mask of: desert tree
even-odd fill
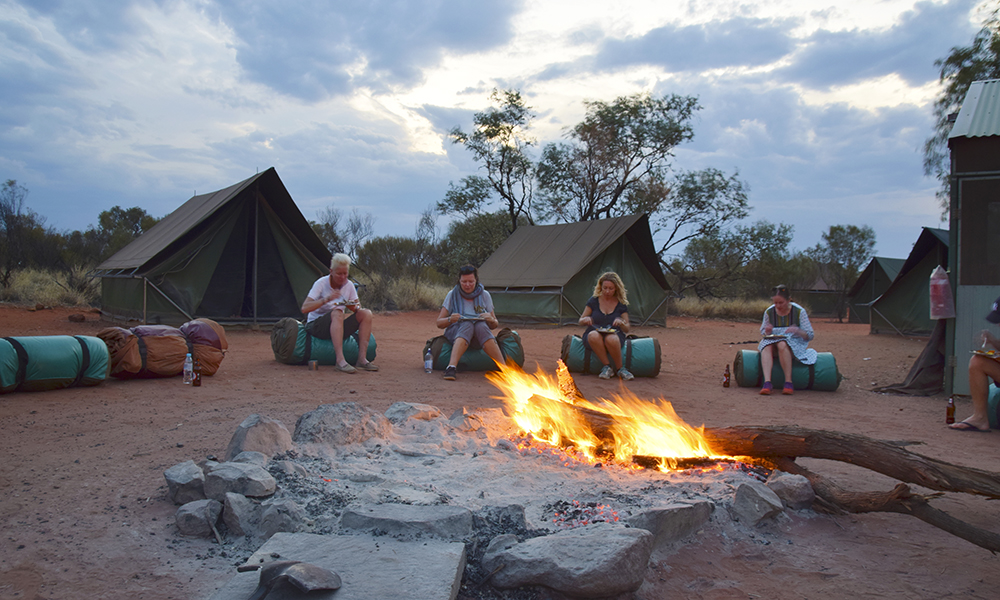
[[[953,124],[953,115],[958,112],[971,84],[980,80],[1000,78],[1000,20],[998,16],[998,8],[994,8],[968,46],[953,47],[946,57],[935,61],[935,67],[939,68],[940,93],[934,103],[934,132],[924,143],[923,167],[925,175],[937,178],[941,185],[936,194],[942,206],[942,220],[946,219],[950,198],[950,161],[947,143]]]
[[[454,143],[462,145],[471,153],[485,174],[464,178],[458,186],[451,184],[444,200],[437,205],[441,214],[458,213],[465,215],[482,214],[488,211],[487,205],[495,194],[501,199],[507,219],[507,232],[513,232],[521,222],[532,223],[532,202],[534,187],[534,164],[526,151],[536,143],[528,134],[533,114],[518,90],[493,90],[490,96],[491,108],[474,114],[472,131],[466,132],[457,126],[448,133]]]
[[[566,222],[593,220],[638,212],[654,213],[668,195],[669,187],[658,188],[659,193],[650,194],[654,186],[632,199],[641,197],[645,205],[638,211],[626,202],[629,194],[644,184],[666,181],[674,151],[677,146],[693,138],[692,115],[699,108],[696,97],[674,95],[654,97],[647,93],[617,97],[611,102],[585,101],[586,112],[583,121],[566,132],[567,142],[546,144],[537,168],[539,191],[538,213],[542,218]]]
[[[11,277],[14,272],[23,266],[25,240],[30,213],[25,206],[25,200],[28,194],[28,189],[13,179],[8,179],[0,189],[0,252],[2,252],[2,265],[0,265],[0,283],[5,287],[9,287]]]
[[[838,320],[842,321],[846,311],[846,296],[862,270],[872,258],[876,242],[875,232],[870,226],[834,225],[820,237],[822,241],[805,253],[818,264],[820,273],[831,287],[838,292],[837,309]]]

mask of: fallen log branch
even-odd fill
[[[777,427],[750,426],[746,427],[710,428],[704,431],[711,448],[720,454],[769,459],[785,457],[806,457],[841,461],[875,471],[901,481],[940,491],[952,491],[1000,498],[1000,474],[959,466],[911,452],[897,444],[877,440],[854,434],[815,430],[789,426]]]
[[[824,477],[799,465],[789,458],[782,458],[775,461],[776,466],[783,471],[804,476],[809,480],[817,496],[823,500],[825,505],[832,506],[849,513],[890,512],[911,515],[929,524],[995,553],[1000,552],[1000,534],[981,529],[954,517],[945,512],[930,506],[928,500],[941,495],[925,496],[913,493],[905,483],[899,483],[890,492],[852,492],[845,490]]]

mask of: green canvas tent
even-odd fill
[[[630,319],[634,324],[665,324],[665,301],[670,288],[659,265],[653,243],[647,214],[557,225],[519,227],[490,257],[479,269],[480,279],[492,296],[498,317],[511,321],[559,323],[575,322],[592,294],[597,279],[603,272],[614,271],[621,276],[628,293]]]
[[[849,323],[871,323],[871,304],[887,290],[905,263],[905,259],[874,257],[860,275],[848,293]]]
[[[96,268],[90,275],[102,278],[102,312],[113,319],[138,320],[148,323],[180,323],[204,316],[221,322],[273,322],[285,316],[299,316],[301,303],[315,280],[327,271],[331,254],[298,209],[273,167],[244,181],[212,193],[195,196]]]
[[[909,256],[888,288],[871,306],[871,333],[898,333],[902,335],[930,335],[936,323],[930,319],[929,280],[931,272],[939,265],[947,267],[948,263],[949,235],[947,230],[924,227]]]

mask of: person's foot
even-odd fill
[[[629,372],[626,368],[622,367],[622,368],[618,370],[618,375],[622,380],[627,381],[634,379],[634,375]]]
[[[452,381],[456,380],[457,370],[455,366],[448,366],[444,372],[443,379]]]
[[[362,363],[357,363],[356,368],[360,370],[375,372],[373,371],[379,371],[379,367],[371,362],[366,362]]]
[[[991,430],[988,426],[984,428],[975,425],[967,421],[961,421],[948,426],[949,428],[957,431],[974,432],[982,432],[987,433],[991,431]]]
[[[794,388],[793,383],[789,382],[785,382],[782,391],[782,395],[790,395],[794,394]]]
[[[762,387],[759,393],[761,395],[771,395],[773,387],[771,382],[765,382]]]
[[[341,372],[351,374],[356,373],[356,368],[349,364],[345,363],[342,365],[337,364],[336,369]]]
[[[609,365],[605,365],[599,374],[599,378],[606,380],[610,379],[614,374],[613,368]]]

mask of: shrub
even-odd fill
[[[14,272],[9,287],[0,288],[0,299],[11,303],[74,306],[95,305],[99,303],[100,289],[98,280],[87,277],[83,268],[76,268],[69,272],[26,269]]]
[[[405,311],[428,310],[435,310],[440,308],[444,298],[451,286],[423,281],[416,285],[411,278],[395,279],[381,276],[377,274],[369,276],[358,274],[357,282],[365,287],[359,293],[362,304],[366,307],[378,312],[400,310]]]

